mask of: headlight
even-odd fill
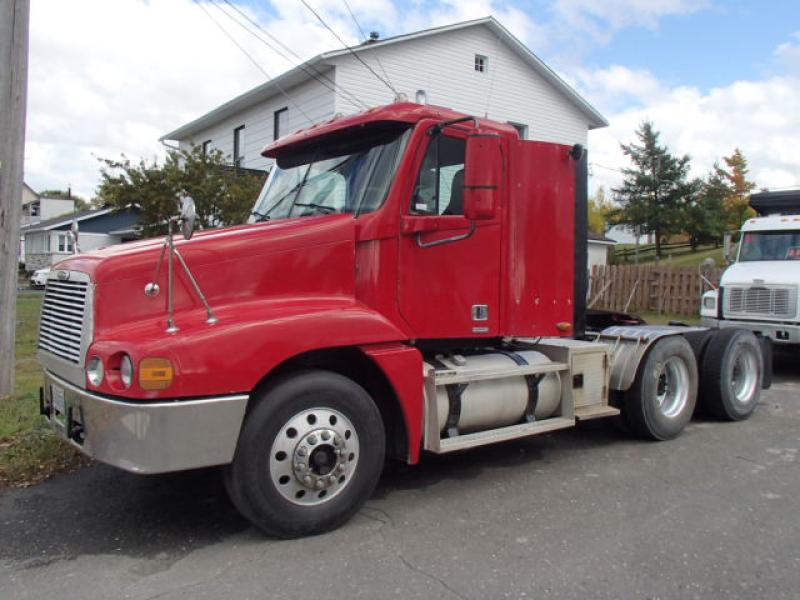
[[[100,357],[96,356],[89,361],[86,371],[89,382],[95,387],[100,386],[103,381],[104,371],[103,363]]]
[[[708,296],[703,299],[703,307],[706,309],[712,310],[716,308],[716,298],[712,296]]]
[[[120,378],[125,388],[129,388],[133,380],[134,366],[131,358],[126,353],[122,358],[120,364]]]

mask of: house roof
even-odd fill
[[[91,219],[107,214],[116,210],[115,207],[104,207],[104,208],[88,210],[79,212],[72,215],[63,215],[33,224],[25,226],[20,228],[20,233],[27,233],[41,231],[49,231],[71,223],[75,221],[79,222]]]
[[[280,92],[280,89],[286,89],[310,79],[307,72],[331,59],[346,55],[352,52],[361,53],[403,42],[477,26],[486,26],[502,41],[514,51],[524,62],[558,90],[586,116],[590,130],[607,126],[608,122],[602,115],[549,67],[492,16],[482,18],[423,30],[362,44],[349,49],[345,48],[320,54],[300,65],[254,88],[223,104],[202,116],[161,137],[159,141],[183,139]]]
[[[604,244],[613,245],[617,243],[616,240],[609,238],[604,235],[599,234],[589,231],[587,234],[587,238],[589,242],[592,242]]]

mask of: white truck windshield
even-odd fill
[[[766,231],[744,232],[739,254],[739,262],[767,261],[800,260],[800,231],[786,230],[779,231]]]

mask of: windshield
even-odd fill
[[[739,262],[758,261],[769,261],[800,260],[800,231],[782,230],[784,231],[771,231],[749,232],[744,233],[740,247]]]
[[[410,130],[407,125],[396,123],[381,123],[355,131],[347,130],[279,156],[275,165],[255,205],[251,222],[321,214],[344,213],[360,214],[377,210],[384,202]]]

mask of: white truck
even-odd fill
[[[798,310],[798,288],[800,284],[800,190],[752,194],[750,204],[759,216],[747,220],[742,226],[736,261],[722,274],[719,289],[704,293],[701,305],[701,321],[704,326],[715,328],[745,328],[778,344],[800,344],[800,314]]]

